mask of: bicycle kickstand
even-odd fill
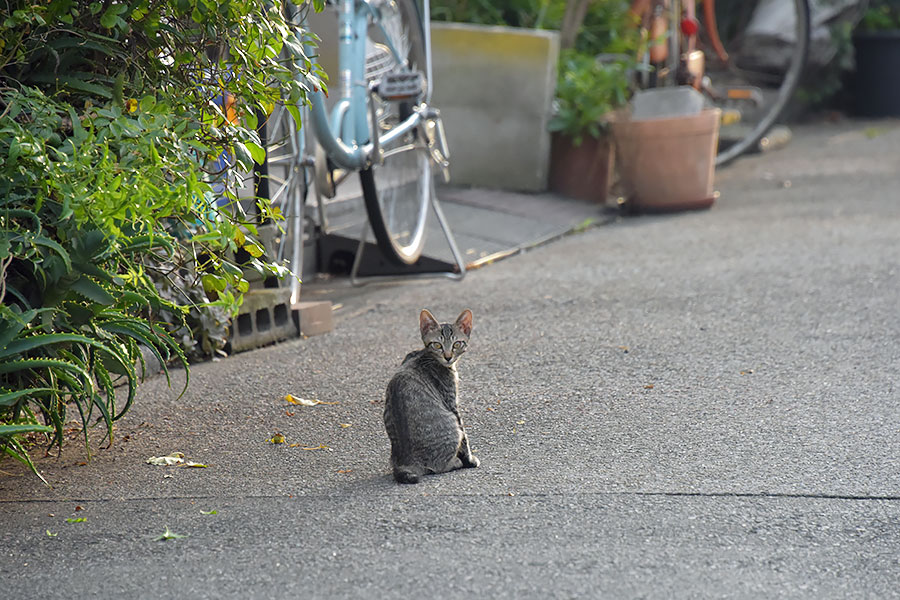
[[[360,240],[351,270],[350,277],[353,286],[362,286],[371,283],[402,281],[410,279],[448,278],[454,280],[462,280],[467,272],[465,260],[459,250],[453,235],[437,197],[434,182],[431,180],[431,206],[447,241],[449,247],[459,271],[449,271],[414,273],[391,275],[359,276],[358,271],[361,264],[366,242],[370,228],[368,220],[364,223],[360,236]]]

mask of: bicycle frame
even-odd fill
[[[439,111],[430,106],[432,74],[429,0],[421,0],[419,17],[422,28],[425,55],[426,83],[422,99],[407,118],[382,136],[378,127],[375,102],[368,102],[369,96],[378,90],[367,88],[365,71],[367,28],[371,22],[381,28],[388,46],[391,38],[381,21],[377,0],[335,0],[338,10],[338,84],[330,89],[337,92],[336,101],[329,115],[323,91],[308,92],[308,107],[300,106],[304,123],[309,116],[315,138],[332,164],[346,173],[364,171],[374,164],[382,165],[386,156],[409,148],[407,134],[417,128],[424,134],[432,163],[439,167],[445,181],[449,181],[449,155]],[[462,279],[467,269],[436,197],[434,182],[430,180],[430,203],[460,271],[438,274],[453,279]],[[393,277],[366,277],[364,281],[357,276],[366,240],[367,222],[362,233],[351,273],[351,281],[356,285]],[[306,154],[306,138],[297,130],[299,169],[328,168]],[[315,188],[321,231],[327,234],[329,227],[321,191],[318,183]],[[286,4],[291,22],[296,22],[297,8],[289,0]],[[301,38],[307,56],[315,56],[314,44]],[[396,48],[388,47],[399,65],[403,63]],[[429,277],[434,275],[425,273],[405,276]],[[302,245],[293,255],[302,257]],[[306,23],[299,23],[304,30]]]
[[[338,58],[339,62],[338,85],[338,99],[329,117],[323,91],[316,91],[309,95],[312,121],[316,137],[331,160],[339,167],[356,171],[366,169],[374,162],[379,162],[384,149],[389,149],[408,132],[422,124],[429,116],[426,111],[417,108],[405,121],[380,138],[376,127],[370,130],[370,122],[375,123],[375,115],[367,114],[367,95],[375,92],[366,88],[364,70],[368,19],[371,15],[375,23],[380,25],[379,13],[371,0],[338,0]],[[431,67],[430,28],[430,0],[424,0],[422,16],[425,38],[429,88],[426,92],[426,102],[430,96]],[[397,50],[389,48],[396,55]]]

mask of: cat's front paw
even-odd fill
[[[476,468],[480,465],[480,461],[475,455],[471,455],[464,459],[463,460],[463,468]]]

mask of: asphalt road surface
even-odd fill
[[[739,161],[718,174],[719,202],[709,211],[621,219],[471,272],[462,282],[415,282],[353,290],[339,284],[327,292],[340,306],[333,333],[265,348],[193,367],[188,393],[178,399],[182,375],[145,382],[133,410],[117,427],[117,442],[87,463],[76,439],[62,457],[39,461],[52,490],[31,477],[0,474],[0,598],[880,598],[897,597],[900,581],[900,390],[900,129],[893,122],[800,128],[788,149]],[[431,477],[414,486],[399,486],[389,476],[388,443],[381,420],[384,386],[404,354],[417,346],[417,313],[424,306],[446,321],[468,306],[476,318],[469,352],[459,362],[462,413],[480,468]],[[208,468],[156,467],[144,460],[177,450]],[[301,407],[284,402],[285,394],[335,403]],[[157,541],[166,529],[187,537]],[[266,442],[279,431],[285,444]]]

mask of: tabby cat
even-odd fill
[[[423,474],[446,472],[461,468],[475,468],[480,462],[471,452],[457,404],[458,378],[455,363],[466,350],[472,328],[472,312],[467,309],[462,312],[453,324],[439,323],[427,309],[420,312],[420,331],[425,348],[408,353],[387,387],[384,414],[385,427],[391,443],[391,462],[394,478],[401,483],[417,483]]]

